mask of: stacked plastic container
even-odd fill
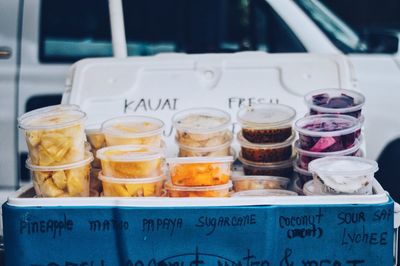
[[[361,129],[364,120],[361,114],[362,107],[365,103],[365,99],[363,95],[355,91],[340,89],[323,89],[313,91],[305,96],[306,103],[309,108],[309,114],[295,122],[295,129],[299,135],[299,140],[295,141],[295,146],[298,156],[294,166],[295,175],[300,181],[295,180],[295,184],[303,185],[314,177],[309,169],[310,162],[320,158],[335,156],[362,156],[360,148],[362,141]]]
[[[26,162],[26,166],[31,170],[31,174],[34,186],[37,196],[42,197],[72,197],[89,196],[89,182],[90,164],[93,160],[93,156],[85,147],[86,138],[84,128],[84,123],[86,116],[85,112],[80,111],[78,107],[74,105],[58,105],[32,111],[21,116],[18,120],[20,128],[24,130],[26,142],[28,147],[29,157]]]
[[[169,169],[170,181],[166,183],[165,187],[170,197],[228,197],[232,184],[230,180],[231,172],[231,165],[233,161],[231,146],[232,140],[232,134],[230,130],[231,122],[231,116],[225,111],[213,108],[193,108],[181,111],[174,115],[172,119],[173,124],[176,130],[176,135],[175,139],[179,149],[179,157],[167,159]]]

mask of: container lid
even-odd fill
[[[155,183],[161,181],[165,179],[165,176],[163,175],[153,177],[141,178],[116,178],[103,175],[101,171],[98,176],[98,179],[105,182],[109,183],[126,184],[138,184]]]
[[[309,108],[322,113],[345,113],[352,112],[360,110],[365,103],[365,99],[364,95],[360,93],[353,90],[339,89],[320,89],[318,90],[314,90],[304,96],[304,100]],[[329,101],[333,98],[335,98],[333,102]]]
[[[85,133],[88,134],[101,134],[103,133],[101,127],[101,123],[99,124],[100,123],[97,123],[93,124],[85,125]]]
[[[361,128],[362,124],[359,120],[353,117],[345,115],[337,115],[326,114],[322,115],[317,115],[307,116],[296,121],[295,124],[295,130],[299,132],[299,134],[316,137],[339,136],[347,134],[353,133]]]
[[[173,125],[177,130],[196,133],[210,133],[220,131],[227,128],[231,124],[231,119],[230,114],[222,110],[214,108],[189,108],[181,111],[177,113],[172,117],[172,121]]]
[[[294,164],[293,163],[294,168],[294,172],[301,174],[301,175],[312,176],[312,173],[306,170],[301,168],[298,163],[299,158],[298,160],[297,158]]]
[[[252,143],[247,140],[243,137],[242,131],[237,132],[237,139],[240,145],[241,146],[246,148],[255,149],[276,149],[291,146],[296,136],[296,135],[295,131],[292,131],[292,133],[290,137],[283,142],[277,143],[268,143],[264,144]]]
[[[185,145],[179,142],[177,138],[175,138],[175,141],[177,145],[181,148],[189,151],[198,152],[211,152],[216,151],[227,148],[232,144],[233,138],[232,134],[233,133],[229,132],[229,136],[228,140],[224,143],[216,146],[202,147],[193,147]]]
[[[165,183],[165,187],[167,190],[182,191],[214,191],[231,189],[232,187],[232,182],[230,181],[227,183],[222,185],[206,186],[195,186],[191,187],[181,186],[176,186],[174,185],[169,181]]]
[[[70,110],[79,110],[79,106],[74,104],[61,104],[57,105],[54,105],[41,108],[33,110],[22,115],[18,117],[18,122],[30,116],[45,112],[54,112]]]
[[[329,157],[321,158],[311,161],[309,165],[309,171],[316,174],[322,178],[327,175],[333,175],[335,176],[340,175],[344,175],[348,178],[353,176],[356,177],[375,173],[379,169],[376,161],[371,160],[364,158],[348,156],[333,156]]]
[[[349,148],[344,150],[331,152],[314,152],[306,150],[300,148],[300,144],[299,140],[295,141],[294,146],[296,151],[301,155],[305,155],[309,157],[314,157],[318,158],[330,156],[342,156],[351,155],[355,153],[360,149],[361,143],[362,142],[357,139],[355,139],[354,145]]]
[[[29,113],[25,114],[26,116],[22,119],[19,120],[19,128],[26,130],[41,130],[52,129],[63,128],[77,124],[82,122],[86,117],[86,113],[82,111],[73,109],[59,110],[49,111],[49,109],[45,110],[40,109],[38,110],[34,110],[35,114],[29,115]]]
[[[41,166],[33,165],[30,158],[27,159],[25,164],[27,168],[33,171],[47,172],[50,171],[60,171],[72,169],[81,167],[90,164],[93,160],[94,159],[92,153],[86,150],[85,155],[85,156],[83,160],[72,163],[62,165],[52,166]]]
[[[258,190],[248,190],[237,192],[232,194],[232,197],[238,197],[249,196],[254,197],[260,196],[258,197],[271,196],[298,196],[298,194],[296,192],[287,190],[275,189],[262,189]]]
[[[115,146],[111,146],[99,149],[96,154],[97,159],[108,161],[127,162],[148,161],[158,159],[163,157],[163,151],[159,148],[151,147],[143,145],[119,145]]]
[[[131,115],[127,115],[123,116],[117,117],[104,121],[102,125],[102,129],[103,133],[116,136],[125,137],[144,137],[151,136],[159,134],[163,131],[164,126],[164,122],[156,118],[151,117],[147,116]]]
[[[167,163],[180,164],[187,164],[206,163],[229,163],[233,162],[233,157],[231,156],[224,156],[220,157],[180,157],[168,158],[166,159]]]
[[[295,154],[289,159],[284,161],[267,163],[259,162],[254,162],[247,160],[242,157],[242,153],[240,151],[238,159],[243,165],[251,166],[259,168],[269,168],[267,169],[276,168],[287,168],[292,166],[293,165],[293,161],[296,159],[296,155]]]
[[[282,125],[287,124],[292,122],[296,115],[296,111],[291,107],[286,105],[280,104],[258,104],[254,105],[240,109],[237,115],[238,122],[244,127],[264,128],[265,127],[278,127]]]
[[[287,185],[290,181],[290,179],[285,177],[275,176],[264,176],[248,175],[233,173],[231,176],[231,180],[234,181],[250,180],[269,181],[275,181],[280,183],[284,185]]]

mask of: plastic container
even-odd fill
[[[237,119],[242,128],[243,137],[248,141],[252,143],[277,143],[282,142],[289,138],[292,134],[292,123],[296,115],[296,111],[291,107],[280,104],[259,104],[248,107],[238,110]]]
[[[26,162],[26,167],[31,170],[31,175],[37,196],[42,197],[89,197],[89,184],[90,164],[93,159],[92,153],[86,151],[84,160],[74,163],[56,166],[34,166],[29,158]]]
[[[266,162],[264,163],[284,161],[290,159],[292,155],[292,146],[295,136],[295,132],[293,132],[291,136],[283,142],[279,143],[272,143],[264,144],[252,143],[248,141],[243,137],[242,132],[238,132],[237,137],[239,143],[241,147],[241,153],[244,159],[254,162]]]
[[[353,90],[339,89],[321,89],[319,90],[315,90],[305,95],[304,99],[306,103],[310,110],[310,115],[323,114],[336,114],[349,115],[354,117],[358,119],[361,115],[362,108],[365,102],[365,97],[360,93]]]
[[[70,110],[80,110],[79,106],[74,104],[60,104],[58,105],[54,105],[41,108],[33,110],[22,115],[17,118],[18,122],[19,122],[30,116],[35,115],[40,113],[49,112],[69,111]]]
[[[179,112],[174,115],[172,119],[173,124],[176,129],[176,141],[180,144],[186,147],[201,148],[208,148],[220,146],[232,140],[232,135],[228,128],[231,123],[231,116],[225,111],[213,108],[191,108]]]
[[[295,128],[299,134],[299,147],[304,150],[315,152],[333,152],[347,149],[353,146],[361,126],[361,122],[357,119],[353,117],[345,115],[317,115],[313,116],[307,116],[296,121]]]
[[[277,189],[260,189],[258,190],[250,190],[237,192],[232,194],[231,196],[234,197],[259,197],[278,196],[298,196],[298,194],[296,192],[287,190]]]
[[[245,175],[259,175],[276,176],[280,176],[284,177],[291,178],[293,174],[293,162],[295,158],[294,156],[288,160],[280,162],[266,163],[251,162],[243,158],[240,152],[238,159],[242,164]]]
[[[99,125],[94,125],[92,126],[86,126],[85,131],[87,139],[90,145],[91,151],[92,151],[94,155],[96,155],[97,151],[98,150],[106,146],[105,137],[102,131],[101,130],[101,126]],[[101,163],[99,159],[95,156],[94,160],[93,159],[92,166],[92,167],[97,168],[101,168]]]
[[[361,153],[359,151],[361,145],[361,141],[359,141],[356,139],[353,145],[349,148],[348,149],[331,152],[314,152],[305,150],[301,148],[300,149],[300,145],[299,141],[296,141],[294,145],[296,152],[297,150],[298,158],[298,164],[302,169],[307,170],[308,170],[308,166],[310,162],[316,159],[331,156],[355,156],[360,157]]]
[[[304,184],[300,178],[296,177],[292,180],[292,181],[289,187],[290,189],[291,190],[295,192],[299,195],[304,195],[303,190],[303,188]]]
[[[236,175],[232,175],[231,179],[233,184],[233,189],[237,192],[247,190],[272,189],[287,189],[290,179],[285,177],[273,176],[254,176]]]
[[[101,182],[98,178],[99,174],[101,171],[101,169],[95,168],[91,168],[90,171],[90,188],[91,192],[93,190],[100,192],[101,192],[102,188]]]
[[[207,147],[208,146],[200,147],[194,147],[185,145],[181,143],[176,139],[176,142],[179,148],[179,157],[215,157],[228,156],[232,155],[231,152],[232,135],[229,131],[228,134],[229,136],[228,141],[220,145]]]
[[[175,186],[212,186],[225,184],[229,183],[231,171],[231,165],[233,161],[233,157],[229,156],[225,156],[223,157],[188,157],[168,158],[167,161],[171,179],[171,183]]]
[[[314,186],[323,192],[342,194],[368,195],[372,194],[372,185],[375,171],[378,171],[378,164],[374,161],[363,158],[344,156],[334,156],[332,157],[328,157],[322,158],[312,161],[309,165],[310,172],[313,174]]]
[[[162,142],[162,134],[164,126],[164,122],[158,119],[151,117],[145,116],[141,116],[130,115],[126,116],[122,116],[113,118],[106,121],[102,124],[102,131],[105,136],[107,146],[122,145],[146,145],[156,147],[160,147]]]
[[[103,188],[103,196],[108,197],[158,197],[162,196],[163,189],[163,185],[165,178],[164,176],[159,176],[147,178],[134,179],[118,178],[111,177],[105,176],[100,172],[99,177],[100,181],[101,180]]]
[[[299,165],[298,160],[300,159],[297,159],[294,164],[294,173],[295,177],[299,178],[303,184],[313,179],[313,177],[312,173],[307,170],[302,169]]]
[[[229,197],[229,192],[232,187],[232,183],[230,180],[227,184],[211,186],[200,186],[194,187],[178,186],[174,186],[171,182],[167,182],[165,185],[166,190],[169,197]]]
[[[101,161],[103,175],[118,178],[141,178],[158,176],[162,175],[163,154],[159,148],[139,146],[137,145],[122,145],[118,146],[105,147],[97,151],[97,156]]]
[[[49,107],[32,111],[33,114],[29,113],[25,114],[19,121],[19,127],[24,130],[27,145],[32,164],[39,166],[49,166],[62,165],[77,162],[83,160],[85,155],[85,143],[86,137],[84,131],[84,121],[86,117],[85,113],[81,111],[72,109],[50,111]]]

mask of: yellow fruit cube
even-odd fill
[[[49,178],[44,181],[44,182],[40,187],[40,189],[43,195],[49,197],[57,197],[63,194],[64,192],[64,191],[58,188],[54,183],[52,179]]]
[[[155,184],[143,184],[143,196],[147,197],[150,196],[155,196],[155,191],[156,193],[155,188],[156,188]]]
[[[26,134],[26,138],[28,142],[28,146],[29,145],[32,147],[36,147],[41,141],[41,139],[42,131],[28,131]]]
[[[65,155],[68,152],[72,145],[73,140],[72,137],[68,137],[62,134],[51,132],[50,132],[43,135],[41,141],[41,145],[47,152],[50,156],[52,156],[54,161],[60,161]]]
[[[57,171],[53,173],[52,177],[53,181],[57,187],[61,189],[65,189],[67,185],[67,178],[64,172],[65,171]]]
[[[131,196],[124,185],[122,184],[113,184],[113,189],[115,193],[114,195],[117,196],[125,197],[129,197]]]
[[[126,189],[127,191],[130,195],[131,196],[142,196],[143,192],[142,194],[142,185],[140,184],[125,184]]]
[[[79,167],[78,169],[74,169],[68,170],[66,171],[67,179],[67,184],[68,192],[70,196],[76,196],[83,192],[84,190],[85,183],[87,183],[85,180],[86,176],[81,174],[83,173],[82,172]]]

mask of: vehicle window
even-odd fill
[[[315,23],[327,36],[331,40],[335,46],[345,53],[360,52],[365,52],[367,49],[366,44],[363,43],[355,31],[354,31],[344,22],[333,13],[325,6],[317,0],[294,0],[299,6]]]
[[[153,0],[131,1],[123,1],[126,35],[129,55],[152,55],[164,52],[206,53],[235,52],[249,50],[257,50],[269,52],[305,52],[304,47],[289,28],[264,0],[208,0],[196,1],[174,0]],[[41,1],[40,45],[39,56],[41,62],[62,62],[69,63],[87,57],[112,56],[112,49],[107,0],[60,0],[56,1],[48,0]]]

